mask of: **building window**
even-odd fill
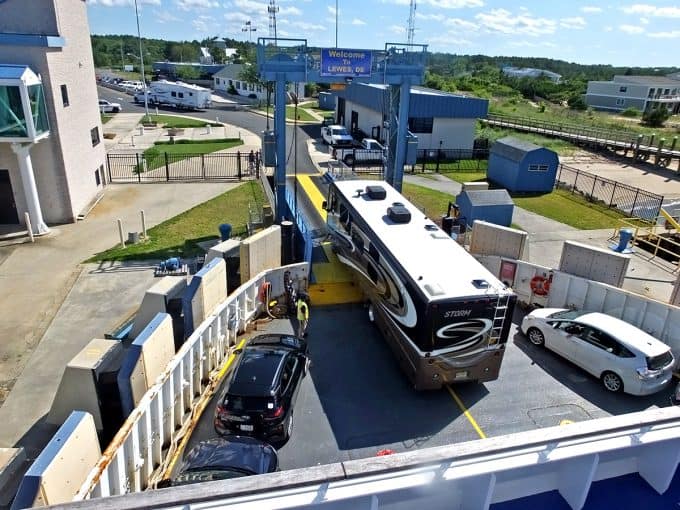
[[[91,136],[92,146],[94,147],[100,143],[100,139],[98,127],[95,127],[91,129]]]
[[[64,83],[60,86],[61,90],[61,93],[63,105],[65,107],[69,106],[69,99],[68,94],[67,87]]]
[[[95,169],[94,174],[95,176],[96,186],[100,186],[101,182],[100,172],[99,169]]]
[[[171,91],[171,96],[173,97],[177,97],[177,95],[175,91]]]
[[[179,92],[178,95],[179,98],[184,98],[184,94],[183,92]]]
[[[540,164],[532,164],[528,166],[528,171],[533,172],[547,172],[548,170],[548,165]]]
[[[617,98],[616,101],[616,105],[619,106],[624,106],[625,104],[625,99],[619,98]]]
[[[622,94],[623,93],[627,92],[627,87],[625,86],[621,86],[619,90]]]
[[[413,117],[409,119],[409,130],[413,133],[432,133],[433,129],[433,117]]]

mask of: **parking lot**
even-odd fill
[[[308,375],[303,381],[294,412],[294,425],[291,439],[279,449],[280,469],[285,470],[374,456],[383,449],[402,452],[496,436],[643,410],[651,407],[668,405],[672,387],[648,398],[608,393],[599,381],[553,353],[530,344],[518,330],[523,313],[516,312],[499,379],[485,384],[464,384],[432,392],[415,392],[400,371],[388,347],[373,324],[368,321],[365,308],[357,305],[312,308],[309,330],[309,352],[312,362]],[[212,423],[216,402],[210,402],[188,445],[189,449],[198,442],[216,436]],[[274,321],[266,325],[266,330],[293,333],[293,327],[288,321]]]

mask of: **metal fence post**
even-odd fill
[[[441,156],[441,149],[439,149],[437,150],[436,169],[436,173],[439,173],[440,162]]]
[[[204,180],[206,179],[205,160],[205,155],[203,154],[201,154],[201,163],[202,175],[202,179]]]
[[[168,153],[166,152],[164,152],[164,157],[166,176],[166,181],[169,181],[170,179],[169,168],[168,157]]]
[[[106,159],[107,159],[108,180],[109,184],[110,183],[112,182],[111,173],[111,165],[110,154],[107,153]]]
[[[135,153],[136,159],[136,171],[138,179],[138,182],[141,182],[141,174],[143,169],[140,163],[139,153]]]
[[[632,208],[631,209],[630,214],[633,215],[634,213],[635,206],[636,206],[639,193],[639,188],[636,189],[636,194],[634,199]]]
[[[612,207],[614,198],[617,185],[617,183],[618,182],[614,181],[614,185],[609,205],[610,209]]]
[[[239,151],[237,151],[237,171],[238,179],[240,180],[242,179],[241,156],[241,152]]]
[[[579,174],[579,169],[576,169],[576,174],[574,180],[574,184],[572,188],[572,194],[575,194],[575,192],[577,189],[577,185]]]

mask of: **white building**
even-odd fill
[[[659,106],[664,106],[672,113],[680,113],[680,75],[658,76],[635,76],[617,75],[610,81],[592,81],[588,82],[585,102],[594,109],[616,111],[622,111],[628,108],[634,108],[642,112],[650,110]]]
[[[262,101],[266,101],[267,97],[267,91],[265,86],[260,83],[251,83],[242,79],[242,73],[246,66],[252,65],[250,64],[229,64],[213,75],[213,86],[214,90],[228,93],[235,91],[238,95],[248,98]],[[288,93],[297,93],[298,97],[304,97],[305,83],[289,83],[286,85]],[[273,103],[273,91],[271,99]]]
[[[502,68],[502,71],[505,75],[518,78],[534,78],[545,77],[558,84],[561,81],[562,75],[551,71],[541,69],[529,68],[520,68],[510,66]]]
[[[29,211],[32,228],[40,234],[48,231],[47,223],[72,222],[87,211],[103,188],[105,155],[85,1],[79,0],[6,0],[0,3],[0,224],[24,224],[24,213]]]

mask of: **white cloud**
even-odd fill
[[[585,28],[587,24],[585,20],[581,17],[571,17],[569,18],[562,18],[560,21],[560,26],[564,28],[571,29],[581,29]]]
[[[599,7],[593,6],[585,6],[580,8],[580,10],[585,13],[599,13],[603,11],[603,9]]]
[[[354,18],[351,23],[351,25],[355,25],[357,26],[362,25],[366,25],[366,24],[363,20],[356,18]]]
[[[554,48],[558,46],[554,43],[546,41],[538,42],[518,41],[508,43],[509,46],[518,47],[525,47],[536,48],[543,47]]]
[[[100,5],[106,7],[117,7],[130,6],[134,5],[134,0],[88,0],[88,4],[96,5]],[[137,2],[141,5],[145,4],[152,5],[161,5],[161,0],[140,0]]]
[[[175,16],[167,11],[159,10],[157,9],[153,11],[154,20],[162,24],[172,22],[182,21],[180,17]]]
[[[423,14],[419,12],[416,12],[416,19],[421,20],[426,20],[441,21],[445,19],[445,16],[442,14]]]
[[[465,20],[458,18],[448,18],[444,20],[443,25],[454,28],[465,30],[476,31],[480,28],[478,24]]]
[[[620,25],[619,28],[622,32],[629,34],[640,34],[644,32],[643,28],[638,26],[623,24],[625,25]]]
[[[639,19],[640,23],[644,25],[648,25],[650,21],[648,20],[650,19],[646,18],[643,17]]]
[[[662,7],[646,4],[634,4],[621,9],[627,14],[633,14],[652,17],[677,18],[680,18],[680,7],[672,6],[666,7]]]
[[[506,34],[536,36],[551,34],[555,32],[557,24],[554,20],[535,17],[528,14],[513,15],[511,12],[505,9],[494,9],[486,13],[479,13],[475,17],[479,22],[482,27],[491,32]]]
[[[297,28],[304,31],[324,31],[328,28],[324,25],[314,24],[306,22],[298,21],[290,22],[290,26]],[[278,25],[278,19],[277,22]]]
[[[336,8],[333,6],[328,5],[327,8],[328,12],[333,16],[337,15],[336,14]],[[338,12],[339,14],[339,10],[338,8]]]
[[[465,8],[484,7],[484,0],[420,0],[419,5],[425,5],[443,9],[458,9]],[[410,4],[410,0],[380,0],[384,3],[407,6]]]
[[[404,26],[398,25],[392,25],[387,29],[392,33],[396,34],[405,35],[406,33],[406,29]]]
[[[219,7],[219,2],[212,0],[175,0],[176,5],[179,9],[184,11],[188,11],[196,9],[205,9]]]
[[[665,32],[655,32],[647,33],[648,37],[655,38],[662,38],[671,39],[680,38],[680,30],[673,30],[675,31]]]
[[[426,39],[425,42],[433,46],[437,46],[449,48],[455,47],[466,46],[471,46],[472,42],[468,40],[464,39],[457,39],[455,34],[450,32],[440,35],[431,37]]]

